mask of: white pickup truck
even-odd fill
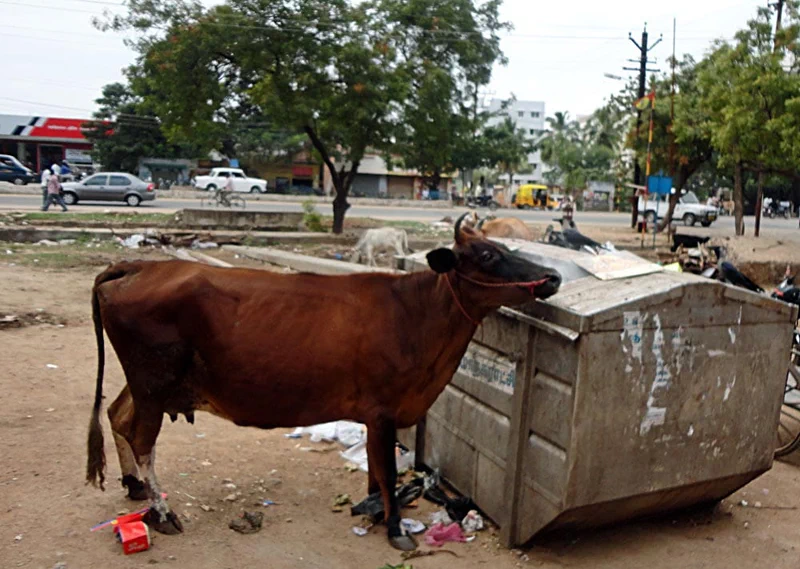
[[[694,192],[688,191],[680,197],[673,213],[673,221],[682,221],[685,226],[693,226],[699,221],[703,227],[707,227],[718,218],[718,208],[701,204]],[[668,210],[668,200],[664,198],[657,200],[649,199],[646,204],[640,196],[638,206],[640,215],[644,215],[645,220],[649,223],[654,223],[657,211],[659,220],[663,218]]]
[[[235,168],[214,168],[207,176],[197,176],[194,181],[194,186],[198,189],[214,191],[225,187],[229,177],[233,179],[233,190],[237,192],[264,193],[267,191],[267,181],[263,179],[251,178],[246,176],[243,170]]]

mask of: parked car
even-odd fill
[[[197,176],[194,181],[194,186],[198,189],[213,191],[225,187],[229,177],[233,177],[233,190],[238,192],[265,193],[267,190],[267,181],[262,179],[247,177],[243,170],[235,168],[214,168],[207,176]]]
[[[715,207],[701,204],[694,192],[689,191],[682,194],[677,203],[673,215],[673,220],[681,220],[685,226],[693,226],[699,221],[703,227],[707,227],[718,218],[718,209]],[[657,211],[659,219],[663,218],[666,214],[668,210],[668,204],[667,200],[648,200],[646,205],[641,197],[639,200],[639,211],[644,213],[645,218],[648,223],[654,223]]]
[[[124,202],[133,207],[138,206],[141,202],[154,200],[156,196],[154,184],[146,182],[131,174],[118,172],[101,172],[93,175],[78,182],[66,182],[62,184],[64,202],[69,205],[83,201],[115,201]]]
[[[37,181],[37,175],[19,161],[16,157],[10,155],[0,154],[0,181],[12,182],[16,185],[25,185],[28,183]]]

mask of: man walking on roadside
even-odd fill
[[[55,203],[61,206],[63,212],[68,211],[66,206],[60,194],[61,186],[59,175],[51,174],[47,182],[47,201],[41,211],[48,211],[50,203]]]

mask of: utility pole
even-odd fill
[[[639,75],[638,80],[637,100],[645,96],[646,76],[648,71],[655,72],[659,70],[646,68],[649,62],[647,54],[657,45],[662,41],[661,36],[655,43],[648,47],[648,34],[645,23],[641,38],[641,43],[638,43],[629,32],[629,40],[638,48],[640,55],[639,60],[628,60],[639,63],[639,68],[633,68],[626,67],[622,69],[630,71],[638,71]],[[638,198],[636,194],[637,190],[634,190],[634,194],[632,197],[632,227],[635,228],[638,220]],[[638,186],[643,185],[641,168],[637,158],[634,165],[634,184]],[[636,139],[638,143],[642,120],[642,111],[637,109],[636,134]]]

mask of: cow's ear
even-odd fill
[[[429,265],[432,270],[438,273],[446,273],[456,268],[457,264],[457,258],[455,253],[451,249],[445,248],[438,248],[429,252],[426,257]]]

